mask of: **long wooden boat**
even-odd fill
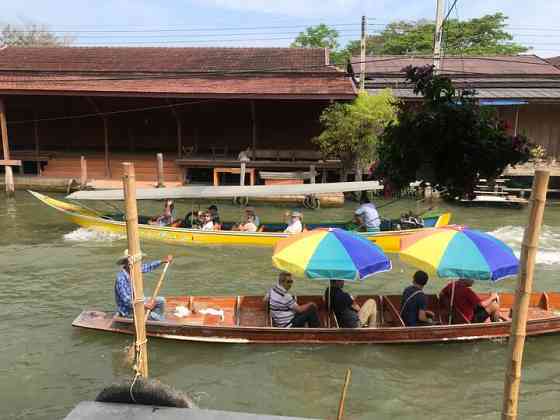
[[[270,225],[268,231],[250,233],[227,230],[213,231],[204,231],[195,229],[176,227],[169,227],[141,224],[146,218],[140,217],[139,231],[141,239],[164,242],[177,245],[202,244],[233,245],[249,245],[272,246],[279,240],[288,236],[286,233],[275,231],[279,225]],[[45,204],[59,211],[70,221],[82,227],[94,230],[121,235],[126,235],[126,226],[120,214],[120,221],[112,214],[98,212],[79,205],[55,199],[33,191],[28,191],[35,197]],[[403,235],[407,235],[420,229],[429,229],[447,225],[451,217],[451,213],[443,213],[424,218],[425,228],[401,230],[391,230],[372,233],[365,232],[359,234],[376,243],[386,252],[398,252],[400,248],[400,239]],[[335,223],[307,224],[308,229],[327,226],[336,227],[344,227]]]
[[[345,328],[329,327],[330,322],[319,296],[299,296],[299,304],[311,301],[318,303],[322,328],[279,328],[270,326],[270,319],[261,296],[214,297],[210,296],[186,296],[167,298],[166,311],[166,321],[147,321],[147,334],[152,337],[185,341],[227,343],[292,344],[412,343],[433,342],[444,342],[508,338],[512,322],[490,322],[474,324],[447,324],[449,312],[441,308],[436,295],[428,296],[428,307],[436,313],[436,318],[442,321],[440,325],[416,327],[405,327],[399,315],[400,295],[362,296],[357,299],[360,304],[370,297],[377,300],[379,326],[374,328]],[[527,328],[527,336],[534,336],[560,332],[560,292],[532,293]],[[113,313],[86,309],[73,321],[73,326],[116,333],[134,334],[133,320],[117,316]],[[500,302],[503,312],[507,314],[512,306],[514,295],[509,293],[501,293]],[[178,307],[189,309],[192,313],[183,317],[176,316]],[[216,310],[220,315],[203,314],[208,308]],[[480,294],[482,299],[488,296]]]

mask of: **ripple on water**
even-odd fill
[[[124,235],[107,232],[102,232],[84,228],[78,228],[71,232],[64,234],[64,240],[71,242],[112,242],[125,239],[127,237]]]
[[[544,225],[541,232],[540,245],[537,255],[537,264],[550,265],[560,264],[560,233],[560,227],[556,226],[550,226]],[[519,256],[524,232],[524,226],[517,226],[509,225],[497,228],[489,233],[509,245],[514,251],[517,256]]]

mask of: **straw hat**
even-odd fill
[[[117,265],[124,265],[124,263],[128,260],[129,256],[129,254],[128,249],[125,249],[122,256],[117,260]],[[140,256],[145,257],[146,255],[146,254],[142,252]]]

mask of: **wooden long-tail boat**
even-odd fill
[[[141,239],[170,243],[176,245],[206,244],[229,245],[249,245],[272,246],[279,240],[289,235],[281,230],[282,224],[264,224],[264,231],[251,233],[228,230],[210,231],[204,231],[197,229],[151,225],[146,224],[149,217],[140,216],[139,230]],[[48,206],[53,208],[60,212],[70,221],[85,228],[124,236],[126,232],[126,227],[122,214],[102,213],[77,204],[61,201],[33,191],[28,191],[35,197]],[[359,234],[374,242],[387,252],[398,252],[400,248],[400,237],[422,229],[429,229],[447,225],[451,217],[451,213],[442,213],[423,217],[425,227],[421,228],[375,232],[364,232]],[[343,224],[335,222],[331,223],[307,224],[307,229],[313,229],[319,227],[339,227],[344,228]]]
[[[436,295],[428,295],[428,308],[435,312],[439,325],[415,327],[405,327],[399,315],[400,295],[382,296],[359,296],[356,301],[362,303],[369,298],[376,298],[378,310],[378,326],[374,328],[337,328],[332,316],[328,316],[320,296],[300,296],[297,301],[301,304],[311,301],[318,303],[322,328],[279,328],[271,326],[269,315],[261,296],[236,296],[232,297],[186,296],[167,298],[166,311],[166,321],[147,321],[147,334],[152,337],[176,340],[201,342],[279,344],[331,344],[444,342],[508,338],[512,322],[497,322],[448,324],[449,311],[441,306]],[[527,336],[533,336],[560,332],[560,292],[532,293],[527,326]],[[117,316],[111,312],[85,310],[74,320],[73,326],[116,333],[134,334],[133,320]],[[502,313],[507,316],[512,306],[514,294],[502,292],[499,296]],[[183,317],[176,316],[178,306],[186,308],[193,313]],[[208,307],[224,315],[202,314]],[[480,294],[483,299],[489,295]]]

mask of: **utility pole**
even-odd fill
[[[437,0],[436,17],[436,24],[434,37],[433,56],[433,60],[434,72],[436,75],[440,72],[441,66],[441,52],[443,33],[444,14],[445,6],[445,0]]]
[[[361,52],[360,57],[360,86],[359,84],[360,91],[365,91],[366,65],[366,52],[367,30],[367,19],[365,15],[363,15],[361,23],[361,39],[360,48]]]

